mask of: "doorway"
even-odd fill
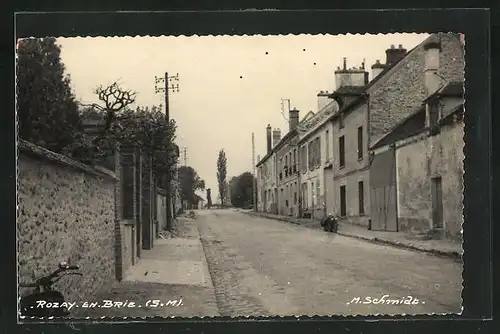
[[[340,216],[342,217],[346,217],[346,187],[345,185],[340,187]]]
[[[434,229],[439,229],[443,228],[443,214],[442,191],[442,181],[441,177],[435,177],[431,179],[431,186],[432,208],[432,223]]]

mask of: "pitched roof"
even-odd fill
[[[312,111],[310,111],[302,118],[301,122],[303,122],[309,119],[315,115],[316,114]]]
[[[412,49],[405,53],[405,55],[400,58],[395,62],[389,65],[386,65],[382,71],[366,85],[354,88],[351,86],[345,89],[350,92],[350,95],[358,95],[359,97],[354,101],[344,106],[336,113],[335,113],[325,120],[325,123],[340,115],[340,114],[348,111],[365,100],[366,96],[366,91],[382,78],[399,63],[410,55],[415,50],[426,42],[430,38],[428,38],[416,46]],[[332,93],[331,97],[334,98],[340,95],[347,95],[346,93],[342,93],[342,86],[340,89]]]
[[[374,149],[382,147],[391,144],[396,141],[410,137],[419,133],[425,129],[426,117],[426,112],[425,105],[421,105],[415,110],[407,117],[400,122],[388,133],[373,145],[369,149]]]
[[[395,126],[392,131],[391,131],[369,148],[372,149],[376,149],[393,143],[399,140],[405,139],[420,133],[426,129],[426,109],[424,103],[405,119]],[[464,104],[460,104],[451,111],[446,117],[442,118],[439,122],[440,125],[448,125],[453,123],[456,119],[461,120],[463,119],[464,109]]]
[[[266,154],[258,163],[257,161],[256,167],[258,167],[266,161],[277,149],[282,147],[285,142],[290,138],[297,134],[298,133],[297,129],[293,129],[295,130],[290,131],[284,136],[281,139],[271,150],[271,151]]]
[[[440,125],[447,125],[452,124],[455,120],[463,120],[464,112],[465,112],[464,105],[465,104],[460,104],[451,111],[447,116],[440,120]]]
[[[340,95],[341,96],[355,95],[356,96],[361,94],[366,90],[365,86],[342,86],[331,94],[329,97],[334,98]]]
[[[464,95],[464,82],[462,81],[453,81],[449,82],[443,87],[432,94],[423,101],[426,102],[432,99],[440,97],[452,96],[461,97]]]

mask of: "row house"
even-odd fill
[[[343,69],[336,71],[337,90],[330,96],[339,103],[339,112],[332,115],[334,148],[333,152],[334,212],[354,223],[367,226],[372,223],[372,229],[399,230],[393,213],[396,209],[396,188],[392,180],[385,186],[381,187],[378,180],[384,173],[388,174],[392,167],[388,165],[375,165],[374,154],[368,149],[394,128],[399,123],[413,113],[432,89],[427,83],[430,76],[442,85],[460,78],[463,73],[463,48],[459,38],[454,34],[432,35],[409,52],[400,45],[397,49],[394,45],[386,50],[386,61],[384,65],[378,60],[372,67],[372,81],[367,80],[368,73],[363,68],[347,70],[345,64]],[[433,73],[427,73],[427,66],[437,57],[443,65]],[[434,39],[438,39],[442,48],[439,52],[429,53],[428,46]]]
[[[371,146],[374,155],[371,176],[375,198],[383,192],[388,193],[395,199],[386,202],[391,203],[390,210],[379,216],[377,211],[371,213],[375,229],[417,232],[429,231],[451,239],[461,239],[461,234],[463,203],[463,193],[464,125],[463,121],[464,107],[464,61],[463,46],[459,37],[441,34],[432,36],[423,45],[425,52],[424,85],[424,98],[410,115],[397,124],[385,135]],[[449,68],[454,68],[454,74],[447,77],[443,75]]]
[[[333,180],[331,147],[332,143],[332,126],[331,122],[324,122],[325,118],[338,111],[338,104],[333,100],[329,99],[329,93],[320,92],[318,95],[318,113],[304,125],[305,129],[301,134],[299,139],[300,183],[301,187],[300,192],[301,211],[301,216],[315,218],[322,218],[326,210],[333,207],[333,196],[331,184]]]
[[[267,139],[267,154],[256,163],[257,171],[257,207],[260,211],[284,215],[293,215],[297,216],[299,211],[298,178],[298,149],[297,145],[298,137],[299,114],[298,110],[294,109],[289,111],[289,131],[281,138],[281,130],[277,129],[272,130],[269,124],[266,129]]]
[[[271,125],[268,125],[266,129],[266,139],[267,153],[261,160],[258,156],[257,171],[257,209],[261,212],[278,213],[277,199],[278,197],[276,163],[276,157],[273,153],[273,146],[276,146],[281,139],[281,131],[278,129],[272,130]]]
[[[297,145],[298,139],[298,132],[297,127],[299,123],[299,111],[295,109],[289,111],[289,131],[273,149],[275,153],[276,164],[277,182],[278,195],[277,200],[278,214],[283,215],[297,216],[299,211],[298,190],[298,149]]]
[[[443,129],[453,128],[456,136],[453,140],[460,137],[460,126],[450,127],[450,117],[460,125],[460,102],[450,102],[450,91],[464,80],[464,54],[462,41],[459,35],[450,33],[434,34],[408,52],[402,45],[387,48],[385,64],[378,60],[372,65],[371,81],[363,63],[360,68],[347,68],[345,58],[343,66],[335,71],[336,90],[330,94],[318,93],[318,113],[299,123],[298,131],[286,134],[288,145],[280,142],[279,149],[268,154],[276,157],[276,161],[269,160],[270,168],[274,165],[276,169],[277,211],[282,214],[307,215],[317,218],[328,212],[335,213],[352,223],[369,226],[373,229],[392,231],[416,229],[420,225],[431,226],[432,215],[438,216],[436,226],[450,225],[449,235],[456,235],[457,223],[451,223],[452,209],[440,211],[432,207],[440,207],[439,200],[434,203],[424,200],[430,207],[421,210],[411,207],[411,199],[420,191],[414,187],[406,203],[400,196],[405,196],[397,186],[397,180],[405,179],[403,170],[396,169],[395,159],[383,159],[377,154],[385,145],[374,147],[380,141],[394,131],[398,132],[409,117],[422,117],[422,106],[432,100],[440,106],[439,113],[427,113],[427,124],[443,122]],[[450,138],[446,139],[444,135],[434,136],[422,145],[431,145],[427,157],[447,149],[436,149],[441,141],[449,143]],[[295,150],[298,146],[298,174],[278,177],[291,165],[296,166]],[[440,193],[445,181],[428,181],[435,182],[428,194]],[[300,184],[299,199],[295,201],[296,181]],[[431,166],[441,160],[428,158],[426,163]],[[437,172],[431,172],[429,166],[427,175],[431,175],[437,180]],[[415,217],[427,217],[418,223]],[[448,202],[461,203],[456,198]],[[458,166],[455,181],[461,170]],[[295,210],[297,201],[301,210]],[[454,150],[460,150],[457,146],[453,144]],[[451,178],[446,183],[451,187]],[[448,160],[450,166],[454,163]]]

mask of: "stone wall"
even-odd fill
[[[136,251],[136,241],[135,226],[135,222],[133,219],[132,221],[128,221],[120,223],[121,230],[122,260],[122,269],[123,273],[133,265],[137,262]]]
[[[374,143],[390,130],[400,121],[411,113],[415,108],[421,104],[425,97],[424,78],[425,52],[422,43],[371,86],[367,91],[370,96],[370,143]],[[441,43],[440,62],[438,74],[444,82],[463,80],[465,63],[463,46],[458,38],[452,34],[441,34]]]
[[[92,297],[92,293],[105,289],[115,280],[115,255],[114,251],[115,237],[114,231],[115,223],[115,192],[116,174],[102,169],[98,171],[64,157],[25,142],[20,142],[19,147],[18,172],[18,216],[17,223],[18,245],[18,274],[19,282],[32,281],[55,270],[61,261],[79,265],[84,276],[68,276],[58,282],[56,286],[69,300],[85,300]]]
[[[400,230],[409,232],[422,231],[431,228],[431,199],[429,169],[429,161],[427,151],[428,142],[426,138],[416,137],[412,137],[407,140],[409,144],[396,149],[397,180],[398,198],[398,221]]]
[[[442,180],[443,219],[445,236],[452,239],[460,239],[463,220],[463,162],[464,156],[463,149],[464,124],[460,122],[442,127],[440,133],[435,136],[422,138],[416,137],[408,139],[411,143],[396,150],[398,193],[398,216],[400,230],[412,232],[424,231],[432,228],[432,214],[431,177],[440,176]]]
[[[439,135],[429,138],[429,142],[428,146],[432,148],[431,153],[431,157],[430,170],[431,176],[441,176],[442,182],[443,216],[444,230],[446,237],[454,239],[460,239],[463,220],[463,176],[464,170],[463,166],[464,152],[463,154],[464,143],[463,139],[464,133],[464,123],[460,122],[442,127]]]

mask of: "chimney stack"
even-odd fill
[[[394,45],[391,45],[389,49],[386,50],[386,66],[391,66],[396,63],[405,56],[405,55],[407,51],[400,43],[397,49]]]
[[[384,64],[382,64],[381,65],[380,60],[377,59],[375,63],[371,66],[372,72],[372,76],[371,80],[375,79],[384,69],[385,68]]]
[[[276,128],[276,129],[273,130],[272,134],[273,144],[272,142],[273,147],[275,147],[281,139],[281,130]]]
[[[429,37],[427,41],[423,47],[425,51],[425,64],[424,71],[425,89],[426,97],[434,93],[440,87],[441,81],[440,77],[437,75],[439,67],[439,59],[441,47],[440,38],[434,34]]]
[[[337,70],[335,72],[336,90],[344,86],[354,86],[361,87],[366,85],[368,80],[368,73],[364,68],[364,61],[358,68],[354,67],[348,69],[347,66],[346,59],[344,56],[343,61],[343,68],[337,67]]]
[[[272,149],[272,146],[271,137],[272,139],[271,130],[272,132],[271,127],[269,123],[266,129],[267,139],[267,153],[270,153]]]
[[[317,111],[319,112],[322,109],[330,102],[330,98],[328,97],[332,94],[327,91],[320,91],[317,95],[318,107]]]
[[[291,131],[295,130],[299,122],[299,110],[298,110],[295,108],[289,111],[289,131]]]

